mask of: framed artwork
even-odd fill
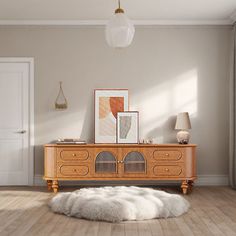
[[[94,91],[95,107],[95,143],[116,143],[116,137],[117,137],[116,133],[117,113],[119,112],[128,111],[129,107],[128,98],[128,89],[97,89]]]
[[[117,115],[117,143],[139,143],[139,113],[136,111],[129,111],[127,112],[118,112]]]

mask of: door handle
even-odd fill
[[[27,133],[26,132],[26,130],[22,130],[20,131],[15,132],[21,134]]]
[[[125,162],[123,161],[117,161],[117,163],[121,163],[121,164]]]

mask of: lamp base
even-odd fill
[[[178,132],[176,138],[177,136],[177,140],[179,144],[188,144],[189,142],[190,137],[190,133],[189,132],[185,130],[182,130]]]

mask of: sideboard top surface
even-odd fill
[[[50,144],[46,144],[43,146],[48,147],[86,147],[95,148],[112,147],[110,148],[119,147],[128,147],[137,148],[152,147],[156,148],[161,147],[177,147],[181,148],[190,147],[195,147],[198,145],[194,144],[173,144],[175,143],[167,144],[57,144],[54,143]]]

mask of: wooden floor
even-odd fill
[[[196,187],[190,195],[184,196],[191,202],[191,208],[187,214],[177,218],[152,220],[137,222],[126,222],[117,224],[102,222],[95,222],[66,217],[67,216],[51,213],[47,205],[47,203],[54,194],[46,192],[45,188],[29,188],[23,187],[6,188],[0,187],[0,236],[9,235],[17,236],[24,235],[34,235],[57,236],[61,235],[98,236],[116,236],[120,235],[131,236],[174,236],[185,235],[189,236],[194,235],[214,235],[231,236],[236,235],[236,192],[227,187]],[[179,193],[178,190],[170,189],[166,189],[168,192]],[[64,189],[64,191],[70,191],[75,189]]]

